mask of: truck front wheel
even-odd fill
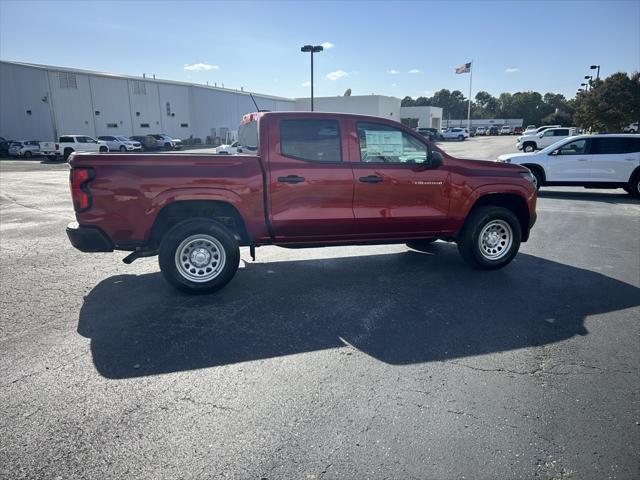
[[[517,253],[520,245],[522,235],[520,223],[516,216],[507,208],[492,206],[486,206],[475,209],[468,217],[457,241],[459,253],[468,264],[475,268],[487,270],[501,268],[511,262]]]
[[[528,142],[523,145],[523,150],[528,153],[530,152],[534,152],[536,149],[536,144],[532,142]]]
[[[232,279],[238,268],[240,257],[238,241],[228,229],[221,225],[206,219],[190,219],[179,223],[169,230],[164,236],[160,246],[159,261],[160,268],[166,280],[175,288],[184,292],[193,294],[210,293],[222,288]]]

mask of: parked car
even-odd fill
[[[8,155],[11,156],[29,158],[35,155],[40,155],[40,149],[39,142],[34,140],[28,141],[15,141],[10,144],[8,151]]]
[[[435,141],[442,140],[442,135],[439,130],[435,128],[425,127],[417,127],[416,131],[427,138],[433,141]]]
[[[8,152],[10,144],[12,141],[6,139],[2,137],[0,137],[0,156],[8,156]]]
[[[534,125],[528,125],[524,131],[524,134],[534,133],[534,131],[538,128]]]
[[[133,251],[124,259],[127,264],[138,258],[159,255],[160,270],[173,287],[192,293],[213,292],[228,283],[237,271],[240,258],[239,246],[247,246],[255,259],[255,246],[268,245],[296,247],[362,243],[406,243],[415,250],[425,249],[436,239],[455,240],[462,258],[478,269],[504,268],[515,256],[536,220],[536,193],[533,174],[525,167],[504,163],[457,159],[447,154],[410,128],[388,119],[357,115],[313,112],[272,112],[245,116],[238,132],[240,144],[258,149],[259,154],[228,157],[178,154],[135,156],[75,155],[71,161],[71,193],[77,221],[66,228],[72,246],[84,252],[123,250]],[[350,156],[344,159],[342,145],[350,145]]]
[[[40,152],[51,160],[56,160],[61,157],[66,161],[71,154],[75,152],[98,152],[103,153],[108,152],[108,148],[105,142],[97,140],[92,137],[84,135],[63,135],[59,137],[58,142],[40,142]]]
[[[469,137],[469,133],[463,128],[451,128],[441,134],[444,140],[450,140],[454,139],[460,141],[462,141]]]
[[[526,131],[522,134],[525,135],[533,135],[538,134],[550,128],[559,128],[562,126],[560,125],[546,125],[534,129],[532,130]]]
[[[118,151],[122,152],[133,151],[142,151],[142,145],[140,142],[136,141],[124,136],[99,136],[98,139],[106,143],[110,151]]]
[[[514,128],[512,134],[517,135],[522,135],[523,133],[523,128],[519,126],[515,127]]]
[[[214,149],[214,153],[232,155],[237,153],[241,153],[243,152],[242,148],[239,143],[236,141],[230,144],[224,144],[219,146]]]
[[[476,130],[476,136],[484,136],[486,131],[485,128],[486,127],[477,127]]]
[[[500,128],[500,135],[510,135],[512,134],[512,130],[510,126],[506,125],[505,125]]]
[[[622,188],[635,197],[640,198],[640,135],[621,134],[611,135],[582,135],[563,139],[535,153],[521,153],[501,155],[497,161],[521,165],[527,167],[535,175],[537,188],[547,185],[577,185],[589,188]]]
[[[172,138],[172,137],[166,134],[151,134],[150,136],[156,140],[156,148],[163,148],[167,150],[178,150],[182,148],[182,144],[181,140]]]
[[[499,135],[499,130],[498,126],[490,126],[487,131],[487,135],[495,136]]]
[[[625,127],[624,127],[623,131],[626,133],[636,133],[636,135],[639,131],[639,122],[634,122],[629,125]]]
[[[536,150],[540,150],[554,143],[563,138],[576,135],[576,127],[562,127],[560,128],[547,128],[536,134],[523,135],[517,138],[517,149],[526,152],[532,152]]]
[[[149,135],[143,135],[139,136],[133,136],[127,137],[131,140],[137,142],[141,145],[143,151],[156,150],[157,148],[157,140],[153,136]]]

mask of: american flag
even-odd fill
[[[455,73],[458,74],[469,73],[471,68],[471,62],[470,62],[460,66],[455,69]]]

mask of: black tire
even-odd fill
[[[630,181],[628,187],[624,189],[633,197],[636,198],[640,198],[640,174],[636,174],[634,178]]]
[[[72,148],[66,148],[65,150],[64,148],[63,157],[64,161],[67,161],[69,157],[74,151]]]
[[[459,141],[463,141],[464,140],[464,136],[463,135],[459,135],[458,138]]]
[[[432,239],[426,239],[414,240],[406,243],[407,247],[413,250],[424,252],[424,251],[431,252],[431,246],[437,241],[437,237]]]
[[[27,159],[32,157],[32,153],[31,151],[27,151],[24,153],[24,157],[27,158]]]
[[[123,144],[121,147],[120,145],[119,151],[122,153],[126,152],[126,148]]]
[[[459,253],[468,264],[477,269],[489,270],[501,268],[510,263],[518,252],[522,236],[520,223],[514,213],[506,208],[494,206],[484,206],[472,210],[457,240]],[[491,228],[492,224],[499,227],[496,232],[496,245],[487,248],[487,250],[495,251],[495,258],[489,258],[493,256],[480,247],[480,236],[486,226]],[[510,243],[506,236],[510,235]],[[500,233],[504,231],[504,236]]]
[[[214,292],[225,286],[233,277],[238,269],[240,258],[239,244],[233,234],[226,228],[220,224],[204,218],[196,218],[183,221],[177,224],[166,233],[161,242],[159,254],[159,262],[160,268],[166,280],[175,288],[181,291],[192,294],[201,294]],[[184,264],[178,267],[176,257],[178,249],[188,252],[189,247],[193,253],[196,248],[208,251],[210,260],[201,260],[208,262],[199,266],[195,263],[195,259],[190,256],[183,257]],[[197,282],[186,276],[201,277]],[[187,242],[190,237],[194,239]],[[196,243],[195,248],[192,242]],[[206,278],[212,275],[211,279]]]
[[[104,146],[100,146],[102,147],[99,147],[99,152],[102,153],[106,153],[108,152],[108,148]]]
[[[49,161],[57,161],[59,157],[57,156],[59,155],[48,155],[47,157]]]
[[[167,143],[164,144],[164,148],[167,150],[171,150],[171,144],[167,142]]]
[[[530,168],[531,173],[532,173],[535,178],[536,184],[536,189],[538,192],[543,184],[543,175],[539,168]]]
[[[523,144],[523,151],[528,153],[533,152],[536,150],[536,144],[532,142],[527,142]]]

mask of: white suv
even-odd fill
[[[517,138],[517,148],[526,152],[531,152],[542,149],[562,139],[576,134],[576,127],[562,127],[558,128],[540,127],[542,130],[538,129],[539,133],[523,135]]]
[[[640,135],[626,134],[604,134],[600,135],[582,135],[563,139],[536,153],[517,153],[498,156],[498,161],[517,164],[529,168],[535,177],[537,188],[546,185],[552,186],[565,185],[584,186],[588,188],[623,188],[633,196],[640,198]]]
[[[131,151],[141,151],[142,149],[140,142],[132,140],[127,137],[123,136],[99,136],[98,139],[106,143],[110,151],[118,151],[122,152]]]
[[[442,138],[446,140],[449,139],[456,139],[462,141],[469,137],[469,133],[463,128],[451,128],[442,133]]]

